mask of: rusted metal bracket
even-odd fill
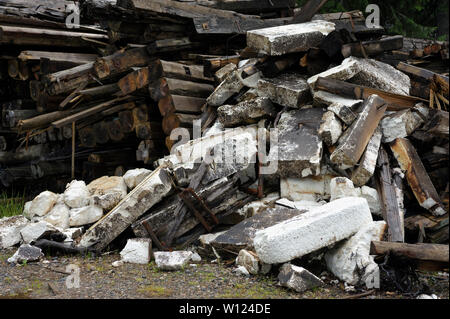
[[[182,190],[179,195],[185,204],[194,215],[205,228],[209,232],[213,231],[213,226],[209,225],[208,223],[201,213],[197,209],[190,199],[191,198],[195,199],[199,204],[201,206],[202,210],[207,212],[211,217],[215,225],[219,225],[219,221],[213,212],[209,208],[201,197],[197,195],[195,191],[191,188],[187,188]]]
[[[142,221],[141,223],[144,227],[150,236],[153,242],[160,250],[165,251],[172,251],[172,249],[168,247],[167,246],[165,243],[160,241],[148,222],[149,221]]]

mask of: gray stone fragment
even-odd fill
[[[66,189],[64,193],[64,200],[65,204],[71,208],[80,208],[89,205],[90,201],[90,194],[88,189],[84,181],[79,181],[75,180],[68,184],[67,183]]]
[[[103,209],[99,206],[91,205],[85,207],[79,208],[75,208],[70,211],[70,215],[69,222],[70,227],[75,227],[87,225],[95,223],[103,217]]]
[[[341,123],[339,119],[337,119],[335,113],[328,110],[322,117],[322,123],[320,127],[318,132],[323,141],[326,145],[331,146],[337,143],[343,132],[343,128]]]
[[[311,98],[309,87],[306,80],[303,75],[295,73],[287,73],[271,79],[261,79],[258,83],[258,89],[261,95],[269,98],[274,103],[284,106],[294,108],[298,108],[308,102]]]
[[[381,130],[377,129],[368,144],[364,154],[360,162],[358,167],[353,171],[352,175],[352,179],[353,183],[357,186],[362,186],[368,183],[371,177],[374,175],[381,143],[382,139],[382,135]]]
[[[323,281],[305,269],[301,267],[295,266],[289,263],[282,265],[278,278],[280,284],[285,287],[296,291],[300,293],[319,287],[321,287],[325,285]]]
[[[18,215],[19,216],[7,217],[0,219],[0,249],[9,248],[21,242],[22,238],[20,233],[21,229],[25,227],[29,222],[24,216]]]
[[[37,261],[43,257],[44,255],[41,249],[37,247],[32,246],[28,244],[22,244],[13,256],[7,260],[9,264],[10,263],[16,264],[19,263],[30,262]]]
[[[46,215],[53,207],[56,203],[58,199],[58,195],[55,194],[49,191],[45,191],[41,193],[35,198],[34,198],[29,208],[29,218],[33,218],[35,216],[41,217]]]
[[[168,271],[172,271],[181,270],[188,265],[191,260],[193,253],[190,251],[175,251],[173,252],[154,252],[155,261],[158,269]]]
[[[133,189],[143,181],[146,177],[150,175],[152,171],[148,170],[149,169],[139,168],[141,169],[136,169],[127,171],[123,177],[124,180],[129,189],[131,190]]]
[[[152,242],[150,238],[139,238],[135,239],[129,239],[125,247],[120,253],[122,261],[129,263],[140,264],[148,264],[151,259],[151,254]]]
[[[23,243],[29,244],[36,241],[40,239],[49,238],[50,235],[60,233],[60,231],[52,225],[44,221],[34,223],[30,223],[21,229],[20,233],[22,237]]]
[[[409,136],[424,123],[427,118],[429,113],[429,109],[419,108],[409,109],[394,113],[383,118],[380,124],[383,136],[383,143],[390,143],[399,138],[404,138]]]
[[[411,87],[411,82],[409,77],[388,64],[374,60],[353,57],[349,57],[342,62],[341,65],[335,67],[316,75],[308,79],[308,83],[313,91],[319,77],[346,81],[350,80],[352,83],[367,87],[375,88],[384,91],[396,94],[404,95],[408,95]]]
[[[231,228],[227,231],[210,241],[210,244],[214,247],[219,249],[222,248],[238,253],[241,249],[253,250],[253,240],[256,232],[269,227],[286,220],[299,215],[305,212],[299,210],[283,208],[275,208],[273,209],[267,209],[259,214],[247,219]]]
[[[243,125],[254,124],[258,123],[262,118],[272,117],[276,116],[276,110],[271,101],[267,98],[262,98],[260,97],[253,100],[245,101],[241,102],[236,105],[223,105],[217,109],[218,117],[219,121],[227,128],[232,127]]]
[[[277,264],[286,262],[296,259],[350,237],[356,233],[365,225],[372,222],[372,216],[366,200],[361,198],[350,197],[342,199],[333,202],[313,209],[308,212],[279,223],[274,226],[261,230],[257,231],[253,241],[254,248],[259,258],[264,262],[270,264]]]
[[[373,256],[370,256],[370,246],[372,241],[381,241],[387,226],[383,220],[379,222],[373,222],[368,224],[359,230],[355,235],[339,244],[325,254],[325,259],[329,270],[340,279],[353,286],[361,285],[365,284],[368,289],[375,288],[380,288],[380,275],[378,266],[375,262]]]
[[[273,161],[278,163],[278,173],[280,177],[306,177],[311,175],[316,176],[320,174],[323,149],[323,144],[318,132],[321,119],[325,110],[318,108],[310,108],[287,112],[282,115],[277,127],[278,129],[278,144],[271,147],[269,155],[269,162]]]

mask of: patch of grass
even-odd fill
[[[17,195],[10,196],[5,192],[4,192],[0,194],[0,218],[6,217],[10,217],[22,214],[23,212],[25,201],[25,197],[26,196],[17,194]]]
[[[165,298],[169,297],[173,294],[173,290],[164,287],[156,286],[146,286],[137,290],[138,292],[143,294],[147,297],[152,298]]]
[[[259,284],[249,286],[245,284],[235,284],[233,288],[226,289],[223,293],[217,296],[217,298],[226,299],[262,299],[285,298],[286,296],[286,292],[280,288],[267,286]]]

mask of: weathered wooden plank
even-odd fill
[[[293,21],[296,23],[302,23],[310,21],[317,12],[325,5],[328,0],[309,0],[301,9],[299,13],[294,16]]]
[[[391,144],[391,148],[402,170],[406,172],[406,178],[419,204],[436,216],[441,216],[447,214],[443,206],[439,195],[423,165],[422,161],[417,152],[409,140],[402,138],[397,139]]]
[[[147,178],[132,191],[111,211],[89,229],[82,237],[78,246],[86,248],[90,248],[97,251],[101,251],[135,221],[147,211],[164,198],[172,189],[172,184],[168,173],[164,167],[159,167],[153,172]]]
[[[395,185],[389,163],[389,158],[384,148],[381,147],[378,158],[377,183],[378,192],[380,195],[383,211],[383,215],[384,219],[388,225],[388,237],[390,242],[404,242],[405,237],[404,232],[404,218],[403,213],[399,206],[395,189]]]

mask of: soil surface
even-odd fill
[[[326,283],[325,287],[316,289],[300,294],[277,285],[276,272],[265,276],[242,277],[232,272],[235,267],[222,264],[215,264],[208,261],[187,268],[182,271],[170,272],[163,272],[157,269],[154,262],[146,265],[125,264],[116,268],[111,265],[115,261],[120,260],[120,255],[116,253],[97,257],[66,256],[56,257],[47,257],[39,262],[20,265],[12,265],[7,263],[7,259],[12,256],[15,250],[0,251],[0,298],[51,299],[59,298],[66,299],[144,299],[148,298],[181,299],[291,299],[339,299],[353,297],[363,291],[351,292],[346,292],[344,284],[337,281],[332,275],[324,273],[321,275]],[[449,299],[449,278],[448,273],[433,273],[421,274],[421,280],[427,281],[432,293],[443,299]],[[358,298],[373,299],[395,299],[414,298],[394,292],[384,292],[376,291]],[[69,277],[68,265],[75,265],[79,267],[80,275],[79,288],[68,288],[67,283],[73,284]]]

